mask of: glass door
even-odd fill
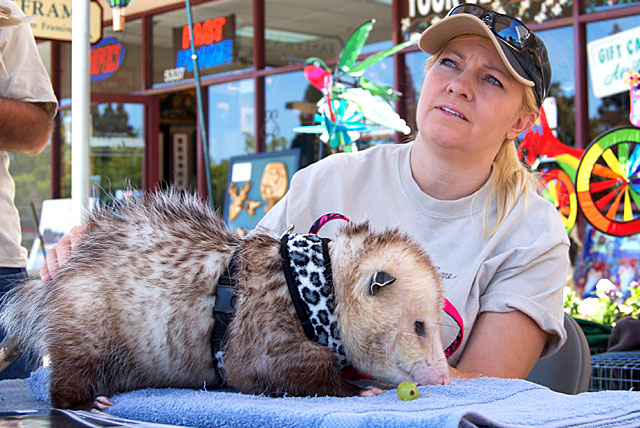
[[[159,182],[158,131],[159,103],[155,97],[115,94],[92,94],[91,105],[91,126],[89,146],[89,168],[90,196],[106,203],[121,199],[128,193],[142,191],[153,187]],[[71,108],[61,110],[61,138],[62,144],[61,165],[61,197],[70,197],[71,181]]]

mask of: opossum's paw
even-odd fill
[[[107,397],[103,396],[97,396],[94,400],[92,406],[92,410],[104,411],[112,407],[114,404],[109,401]]]
[[[360,391],[359,396],[362,397],[372,397],[384,394],[388,391],[377,387],[375,386],[370,386],[372,387],[367,387],[364,389]]]

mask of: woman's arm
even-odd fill
[[[547,339],[547,334],[528,316],[518,310],[510,312],[501,313],[495,312],[482,312],[478,317],[475,323],[468,343],[460,360],[455,368],[450,368],[450,377],[473,378],[479,375],[506,378],[526,378],[541,354]]]

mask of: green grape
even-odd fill
[[[414,400],[418,398],[419,392],[417,387],[413,382],[406,381],[399,384],[397,388],[397,394],[400,399],[404,401],[409,401]]]

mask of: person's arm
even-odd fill
[[[49,110],[46,103],[34,103],[4,98],[0,97],[0,124],[2,128],[2,133],[0,133],[0,149],[13,153],[25,153],[33,155],[40,153],[46,145],[50,137],[53,128]]]
[[[474,378],[480,375],[505,378],[526,378],[540,356],[547,340],[547,334],[530,317],[519,311],[501,313],[495,312],[484,312],[479,315],[475,323],[468,343],[460,360],[455,368],[450,368],[450,376],[461,378]]]

